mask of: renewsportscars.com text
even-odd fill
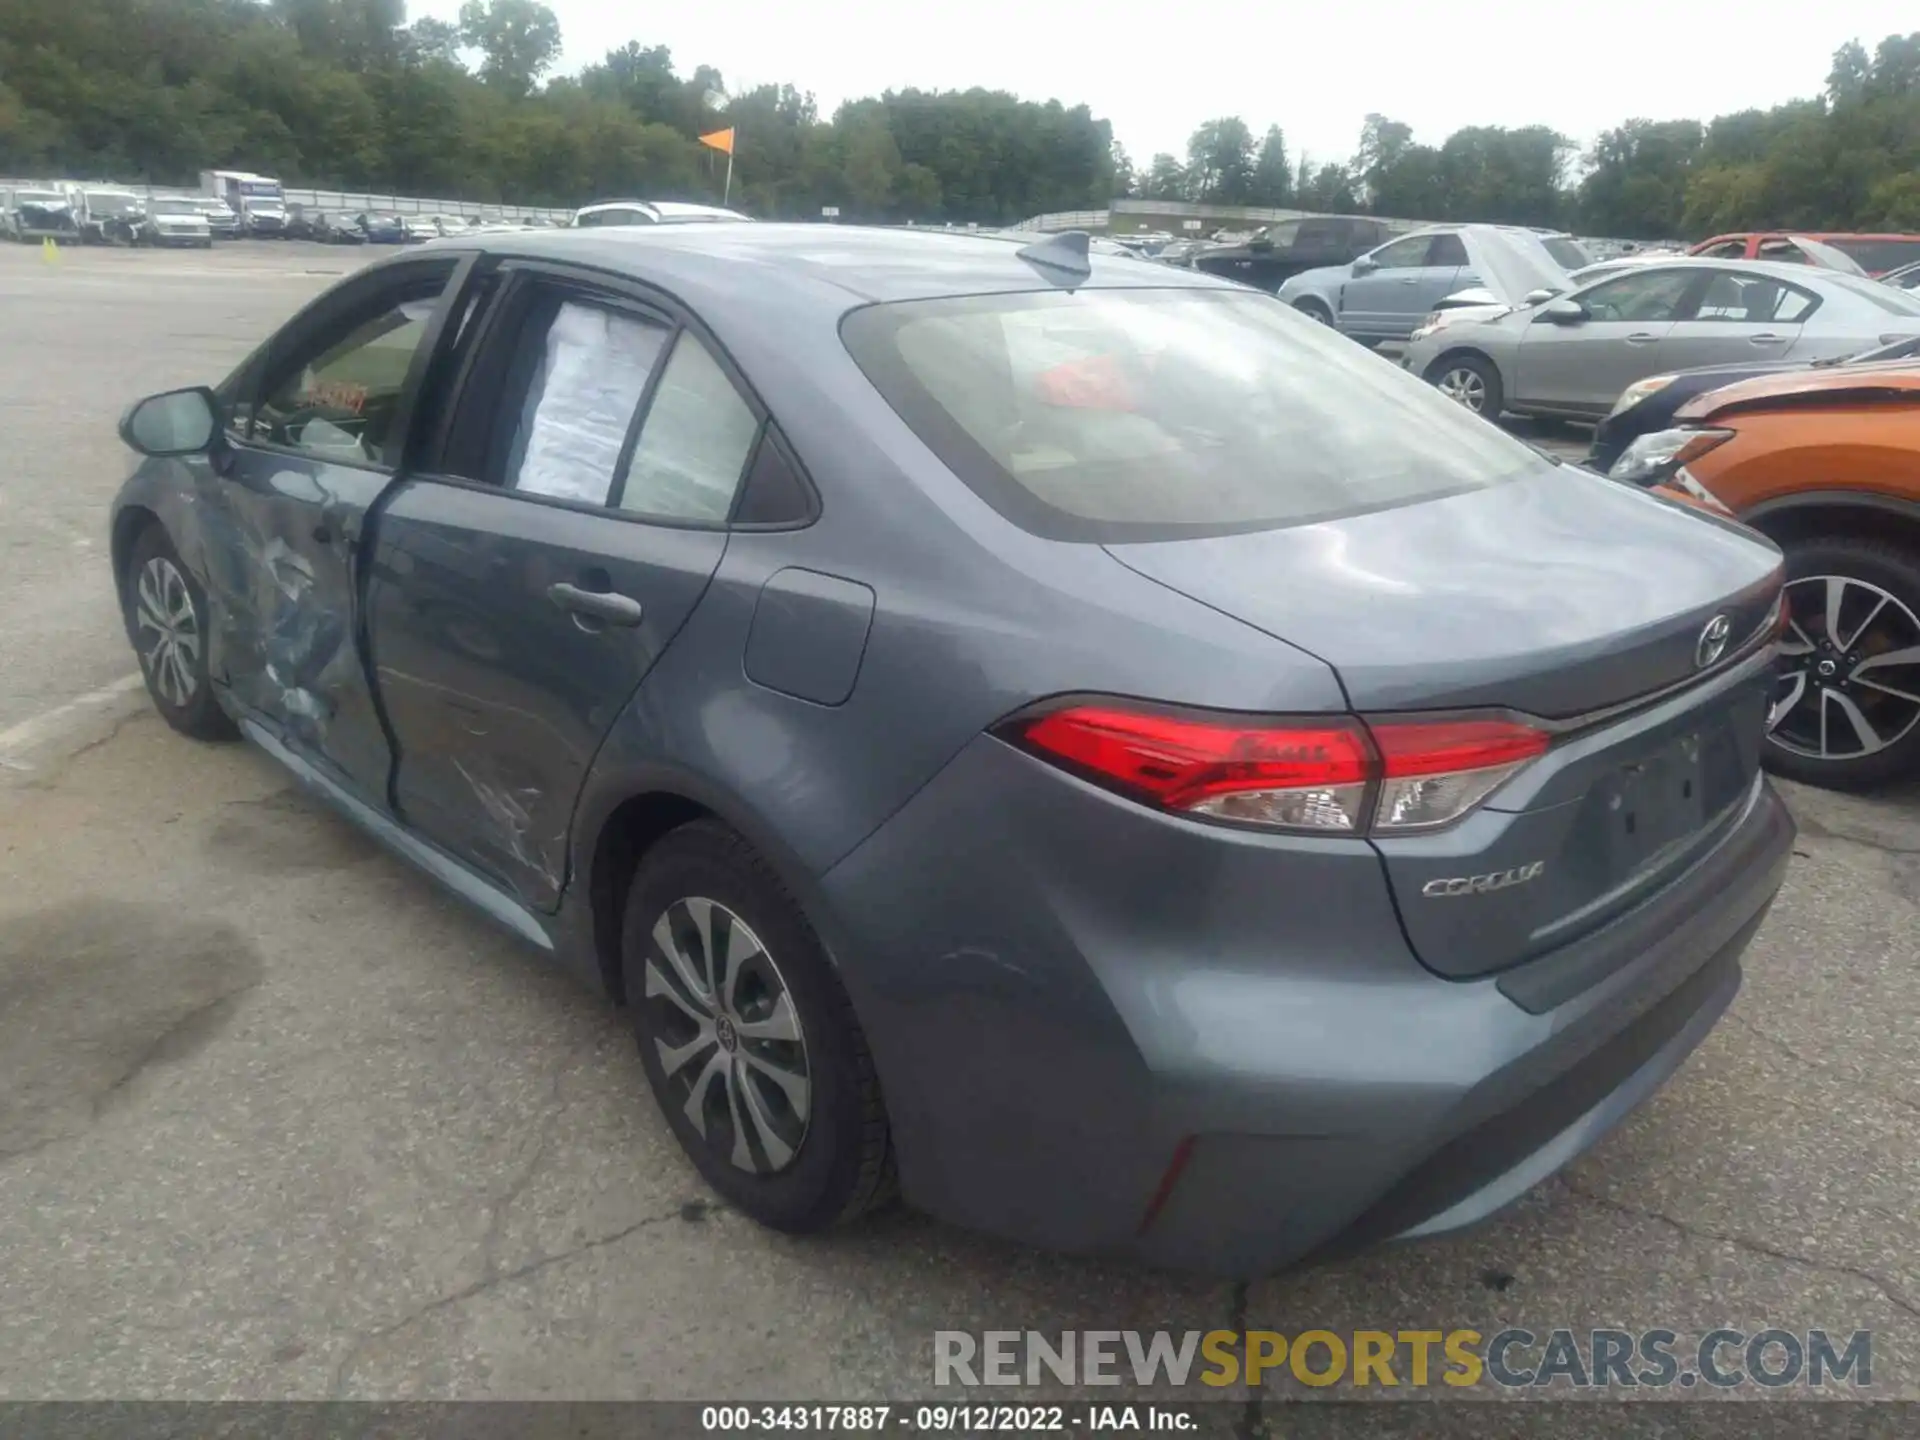
[[[1746,1385],[1866,1388],[1872,1384],[1872,1332],[1715,1330],[1685,1343],[1673,1329],[1555,1329],[1544,1333],[1512,1328],[1492,1333],[1460,1328],[1449,1330],[1246,1332],[1225,1331],[937,1331],[934,1336],[934,1384],[941,1387],[1042,1385],[1257,1386],[1289,1378],[1305,1386],[1423,1387],[1730,1388]]]

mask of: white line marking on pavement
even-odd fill
[[[141,674],[137,671],[0,732],[0,760],[10,761],[7,768],[20,768],[17,757],[54,737],[69,723],[86,711],[98,709],[142,687],[144,682]]]

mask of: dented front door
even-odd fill
[[[218,629],[217,664],[231,695],[244,711],[278,729],[287,744],[371,803],[383,802],[392,757],[359,646],[359,548],[371,509],[397,478],[408,412],[460,264],[452,258],[378,269],[298,318],[272,345],[249,412],[200,495],[202,551]]]

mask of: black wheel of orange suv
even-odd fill
[[[1832,788],[1858,790],[1920,771],[1920,554],[1900,544],[1837,536],[1787,544],[1789,622],[1769,716],[1767,763],[1771,770],[1790,779]]]

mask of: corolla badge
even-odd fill
[[[1437,879],[1424,883],[1420,893],[1427,898],[1446,898],[1489,893],[1529,882],[1537,878],[1544,871],[1544,860],[1505,870],[1478,875]]]
[[[1702,630],[1696,645],[1695,661],[1697,669],[1705,669],[1716,663],[1724,654],[1731,631],[1729,617],[1723,613],[1715,615]]]

